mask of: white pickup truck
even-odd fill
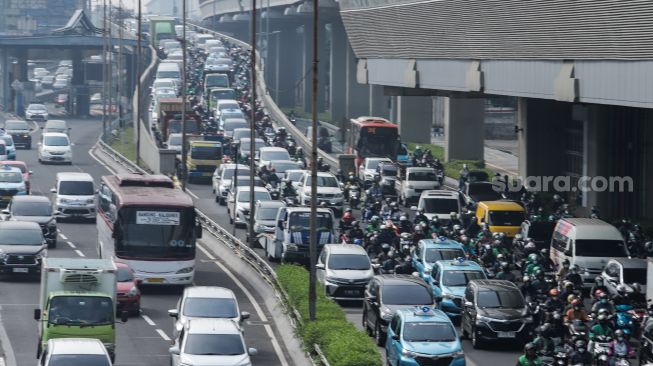
[[[424,167],[408,167],[406,168],[397,170],[398,178],[395,182],[395,188],[399,203],[407,207],[417,202],[422,192],[426,190],[440,189],[440,184],[437,178],[437,173],[434,168]]]

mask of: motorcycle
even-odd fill
[[[634,333],[635,329],[635,323],[633,318],[634,314],[632,305],[623,304],[615,306],[616,314],[616,329],[620,329],[623,330],[627,338]]]
[[[608,353],[609,353],[610,342],[612,341],[612,338],[607,336],[597,336],[595,340],[590,341],[589,348],[597,364],[606,365],[608,364],[609,357]]]
[[[278,186],[275,184],[268,184],[267,183],[266,188],[269,192],[272,199],[274,200],[278,200],[280,197],[280,192]]]
[[[358,186],[357,185],[354,185],[350,186],[348,191],[349,201],[348,199],[349,206],[353,208],[353,209],[357,209],[359,204],[360,204],[360,190]]]
[[[587,324],[578,319],[574,319],[571,323],[568,324],[568,332],[570,336],[571,337],[575,336],[578,338],[584,339],[587,337],[589,329],[587,325]]]

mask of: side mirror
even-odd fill
[[[39,321],[41,317],[41,313],[40,309],[34,309],[34,313],[33,315],[35,320]]]
[[[127,322],[129,317],[129,313],[126,311],[121,311],[120,316],[121,314],[121,321],[122,323],[126,323]]]
[[[55,188],[51,188],[50,191],[52,193],[57,193],[56,189]]]
[[[393,334],[392,337],[392,339],[398,341],[400,338],[401,337],[397,334]]]
[[[250,317],[250,313],[245,311],[244,311],[242,312],[241,313],[241,320],[249,319]]]
[[[381,264],[375,263],[374,264],[373,262],[372,267],[374,270],[379,270],[377,269],[381,268]]]
[[[169,353],[173,355],[179,355],[180,353],[180,348],[178,346],[174,346],[169,348]]]
[[[251,356],[255,356],[258,355],[258,350],[255,348],[249,348],[248,350],[248,354]]]
[[[469,301],[465,301],[464,304],[465,307],[472,307],[473,305],[473,303]]]
[[[414,272],[413,271],[412,276],[420,278],[421,277],[419,273],[420,272]]]
[[[169,316],[174,318],[178,318],[178,314],[179,314],[177,309],[171,309],[167,311]]]
[[[324,270],[325,269],[325,265],[321,263],[317,264],[316,265],[316,269]]]
[[[484,223],[485,222],[485,218],[481,217],[480,220],[481,223]]]
[[[412,211],[417,211],[418,207],[417,209],[417,206],[411,206],[410,209]]]
[[[9,215],[10,213],[11,212],[7,209],[4,209],[0,212],[5,215]]]

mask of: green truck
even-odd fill
[[[112,259],[61,258],[44,258],[42,262],[40,299],[40,308],[34,310],[34,317],[38,322],[38,332],[37,359],[47,345],[49,339],[62,338],[94,338],[102,341],[110,355],[112,362],[115,358],[116,332],[116,274],[117,268]],[[127,312],[120,313],[122,322],[127,322]]]
[[[175,24],[175,19],[171,17],[159,16],[153,16],[149,18],[150,28],[149,26],[150,34],[150,42],[154,48],[158,48],[161,40],[169,39],[173,39],[176,37]]]

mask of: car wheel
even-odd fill
[[[483,345],[480,339],[479,340],[476,334],[476,331],[472,328],[471,333],[472,331],[471,337],[472,345],[474,349],[480,349]]]
[[[381,327],[379,322],[377,321],[375,324],[374,336],[377,346],[382,347],[385,345],[385,334],[381,331]]]

